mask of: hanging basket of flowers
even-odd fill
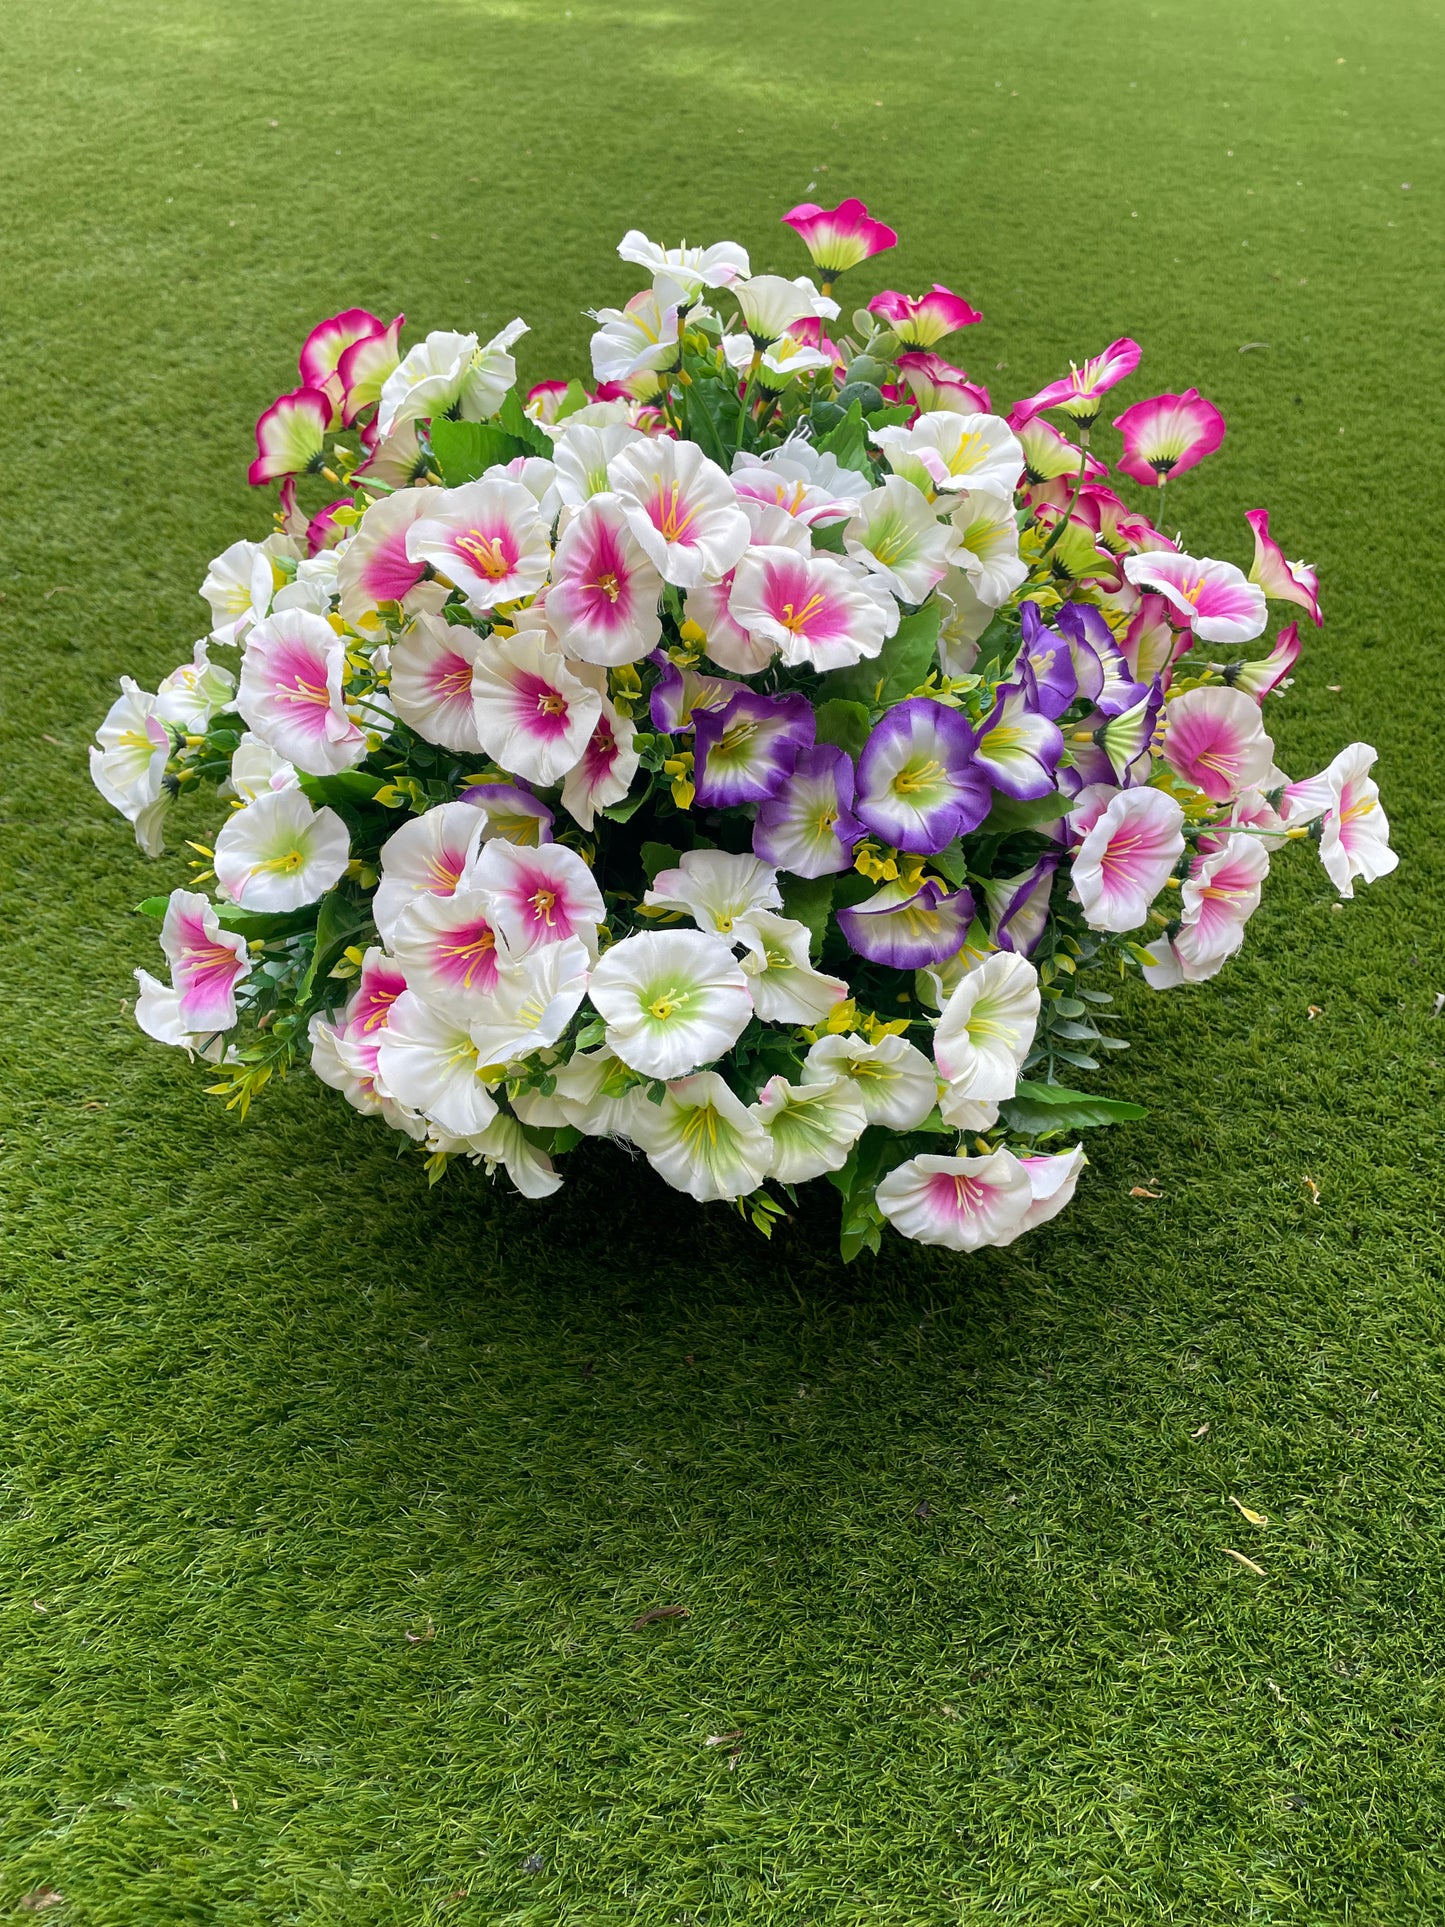
[[[91,754],[95,783],[156,856],[177,796],[215,784],[223,816],[188,885],[151,901],[170,982],[138,970],[140,1026],[206,1062],[211,1088],[244,1114],[271,1078],[299,1064],[418,1146],[436,1176],[458,1157],[502,1170],[530,1198],[560,1186],[559,1158],[584,1135],[620,1139],[699,1202],[729,1200],[767,1232],[810,1178],[840,1191],[843,1254],[877,1248],[885,1229],[959,1251],[1009,1243],[1066,1206],[1086,1160],[1079,1133],[1143,1113],[1086,1085],[1119,1038],[1110,987],[1133,974],[1160,991],[1212,978],[1239,947],[1276,851],[1310,839],[1341,894],[1395,867],[1366,745],[1350,745],[1320,775],[1293,783],[1275,764],[1264,699],[1283,690],[1299,653],[1298,619],[1267,638],[1272,600],[1321,622],[1314,570],[1287,560],[1254,510],[1252,567],[1187,554],[1156,507],[1224,437],[1221,413],[1194,390],[1132,402],[1099,434],[1098,417],[1141,353],[1123,338],[1004,413],[938,346],[982,317],[950,289],[880,294],[843,321],[839,278],[897,238],[854,200],[784,216],[811,254],[816,278],[755,274],[741,246],[662,248],[632,231],[618,250],[649,282],[624,308],[596,313],[591,377],[516,389],[517,321],[491,338],[436,332],[404,350],[401,325],[352,308],[314,328],[300,352],[301,384],[261,414],[250,481],[281,486],[275,532],[228,547],[204,578],[211,632],[153,695],[126,679]]]

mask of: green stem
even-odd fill
[[[1048,554],[1059,540],[1071,516],[1083,484],[1087,469],[1090,433],[1087,428],[1081,431],[1081,459],[1073,490],[1067,507],[1041,552],[1041,559]]]

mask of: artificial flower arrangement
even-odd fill
[[[1066,1206],[1085,1160],[1079,1130],[1142,1115],[1141,1107],[1074,1087],[1124,1040],[1112,1033],[1109,982],[1136,972],[1158,990],[1211,978],[1239,947],[1275,850],[1310,836],[1341,894],[1395,867],[1366,745],[1351,745],[1318,776],[1293,784],[1277,767],[1261,707],[1285,687],[1301,647],[1295,621],[1252,656],[1275,599],[1320,622],[1315,571],[1285,558],[1255,510],[1253,567],[1193,557],[1114,487],[1094,432],[1108,392],[1135,371],[1141,350],[1123,338],[1000,416],[983,386],[936,350],[981,316],[950,289],[878,294],[839,330],[838,278],[897,241],[857,200],[784,216],[811,254],[818,280],[754,273],[740,245],[664,248],[631,231],[618,248],[650,281],[624,308],[595,314],[591,386],[554,380],[517,392],[513,324],[492,338],[435,332],[403,352],[401,325],[352,308],[315,327],[300,351],[301,384],[260,416],[251,482],[281,485],[275,533],[228,547],[204,579],[212,630],[153,696],[126,679],[91,754],[95,783],[155,855],[175,797],[212,781],[231,806],[190,887],[151,902],[171,983],[138,970],[140,1026],[219,1068],[213,1089],[239,1108],[300,1058],[355,1106],[417,1141],[436,1176],[460,1155],[542,1198],[561,1184],[554,1160],[586,1134],[634,1144],[666,1182],[700,1201],[730,1200],[767,1232],[806,1179],[825,1177],[841,1192],[843,1255],[878,1246],[884,1228],[959,1251],[1009,1243]],[[1221,413],[1194,390],[1136,401],[1116,417],[1116,475],[1163,495],[1224,439]],[[325,484],[334,498],[303,509],[299,490]]]

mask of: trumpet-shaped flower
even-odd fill
[[[604,953],[591,975],[590,999],[606,1023],[606,1043],[625,1064],[649,1077],[678,1078],[725,1054],[737,1040],[753,1014],[746,978],[724,938],[700,931],[672,930],[639,934],[623,940]]]
[[[965,371],[954,366],[928,350],[911,350],[896,357],[896,366],[920,410],[924,412],[950,411],[962,414],[988,413],[991,407],[988,389],[972,380]]]
[[[1158,990],[1183,982],[1202,982],[1215,975],[1242,944],[1246,923],[1258,906],[1269,867],[1269,855],[1262,839],[1236,832],[1211,851],[1200,851],[1182,885],[1179,920],[1150,950],[1157,961],[1144,969],[1146,980]]]
[[[527,323],[516,319],[481,347],[475,334],[433,332],[412,348],[381,386],[377,419],[378,434],[386,439],[405,424],[442,417],[482,421],[495,413],[517,377],[515,361],[509,350],[527,329]]]
[[[911,426],[896,424],[868,430],[871,441],[882,449],[889,466],[930,496],[936,491],[983,490],[1011,500],[1023,470],[1023,449],[1005,420],[989,413],[959,414],[947,409],[922,413]]]
[[[940,1073],[958,1097],[976,1102],[1001,1102],[1014,1097],[1022,1065],[1032,1045],[1040,1010],[1038,972],[1024,956],[1001,950],[964,975],[945,1004],[935,1033],[934,1056]]]
[[[453,802],[434,808],[400,826],[382,846],[379,859],[380,879],[372,904],[372,916],[383,942],[390,945],[403,908],[415,898],[427,893],[450,897],[458,888],[481,839],[486,822],[484,813],[467,802]]]
[[[339,373],[339,365],[346,351],[360,341],[386,334],[385,323],[368,311],[353,307],[321,322],[310,331],[300,351],[299,370],[303,384],[326,394],[332,405],[333,417],[339,415],[345,395],[345,385]]]
[[[733,622],[758,642],[771,645],[788,665],[825,671],[876,657],[898,624],[898,611],[881,568],[878,574],[831,556],[803,556],[790,547],[751,547],[737,564],[727,610]],[[897,548],[900,566],[927,572],[923,534],[908,536],[900,528],[885,536],[879,522],[878,539]],[[933,549],[947,548],[946,540],[939,540]]]
[[[1050,1221],[1061,1213],[1073,1198],[1079,1178],[1088,1161],[1082,1145],[1076,1145],[1072,1150],[1051,1155],[1028,1155],[1019,1159],[1029,1180],[1031,1195],[1030,1205],[1017,1229],[1009,1236],[996,1240],[998,1244],[1007,1245],[1026,1233]]]
[[[938,657],[945,676],[961,677],[970,673],[977,659],[979,641],[993,614],[993,608],[982,599],[969,575],[961,568],[950,569],[935,593],[940,609]]]
[[[398,313],[390,324],[376,333],[360,336],[343,350],[335,367],[341,391],[341,416],[344,424],[351,427],[365,409],[379,402],[383,385],[400,363],[399,338],[406,317]]]
[[[214,850],[214,866],[219,888],[239,906],[260,912],[287,911],[315,902],[340,880],[351,858],[346,824],[329,806],[315,810],[297,788],[264,793],[229,816],[218,835]]]
[[[130,677],[120,678],[122,694],[112,706],[97,731],[97,744],[91,747],[89,754],[91,780],[104,799],[129,821],[136,825],[161,802],[164,772],[170,754],[171,738],[156,711],[157,698],[137,685]]]
[[[890,290],[881,292],[868,303],[869,311],[879,316],[900,342],[910,348],[929,349],[948,334],[982,320],[982,315],[961,297],[939,284],[935,284],[928,293],[920,297],[912,297]]]
[[[436,1007],[474,1016],[495,990],[501,957],[489,896],[477,889],[462,888],[447,896],[421,892],[404,905],[393,924],[389,943],[407,984]]]
[[[841,1077],[813,1084],[792,1084],[779,1074],[766,1082],[751,1109],[753,1116],[768,1133],[773,1149],[771,1175],[783,1184],[798,1183],[841,1168],[868,1123],[856,1085]]]
[[[856,1033],[822,1035],[807,1051],[800,1078],[803,1086],[833,1085],[839,1078],[856,1094],[868,1124],[902,1132],[919,1126],[936,1105],[938,1079],[933,1065],[918,1049],[896,1034],[885,1034],[872,1044]]]
[[[550,646],[541,631],[521,630],[509,638],[483,638],[473,663],[473,687],[477,729],[484,749],[506,770],[542,785],[560,782],[583,756],[602,713],[598,690],[572,672],[560,650]]]
[[[430,1003],[409,988],[393,1002],[376,1048],[376,1079],[385,1096],[415,1111],[452,1137],[464,1138],[483,1131],[499,1111],[488,1084],[495,1084],[494,1060],[481,1057],[463,1015]]]
[[[228,781],[220,790],[221,795],[234,795],[244,801],[252,801],[263,792],[297,787],[298,775],[296,768],[250,731],[245,731],[232,757]]]
[[[1270,536],[1268,510],[1248,511],[1245,518],[1255,536],[1255,553],[1248,580],[1260,586],[1268,598],[1286,600],[1302,606],[1317,627],[1323,623],[1318,596],[1319,581],[1316,569],[1304,562],[1287,562],[1281,548]]]
[[[1113,715],[1097,733],[1096,741],[1115,780],[1124,787],[1146,780],[1152,768],[1151,748],[1163,695],[1161,682],[1157,679],[1137,702]],[[1075,759],[1076,772],[1083,773],[1085,766],[1076,750]]]
[[[1371,746],[1358,742],[1341,751],[1320,775],[1286,787],[1279,811],[1289,827],[1319,824],[1319,852],[1327,875],[1343,897],[1352,898],[1355,877],[1370,883],[1396,869],[1399,857],[1389,846],[1389,822],[1379,800],[1378,787],[1368,774],[1378,754]]]
[[[212,561],[200,591],[210,606],[212,614],[211,640],[221,644],[238,643],[252,626],[268,614],[275,585],[272,558],[261,544],[238,540]]]
[[[1162,755],[1180,775],[1203,791],[1212,802],[1226,803],[1244,789],[1263,784],[1273,766],[1273,743],[1265,731],[1257,702],[1241,689],[1206,685],[1187,690],[1166,705]]]
[[[823,280],[829,282],[866,259],[896,246],[898,237],[892,228],[870,216],[864,202],[850,197],[831,210],[810,202],[801,203],[782,216],[781,220],[799,234]]]
[[[903,475],[893,474],[860,500],[844,531],[845,551],[877,576],[901,600],[919,605],[944,577],[959,548],[956,532],[946,523],[940,523],[928,496]]]
[[[814,744],[815,714],[806,697],[796,694],[772,697],[743,688],[722,710],[694,711],[695,771],[697,802],[704,808],[719,808],[746,802],[761,802],[777,794],[795,765],[798,754]]]
[[[526,787],[497,781],[473,783],[462,792],[460,800],[475,807],[483,816],[482,843],[499,837],[520,847],[533,848],[551,842],[554,811]]]
[[[563,782],[562,804],[582,829],[590,831],[594,826],[596,813],[626,798],[640,762],[632,724],[603,696],[600,716],[578,762],[568,772]]]
[[[653,1167],[668,1184],[702,1202],[743,1197],[757,1189],[771,1170],[773,1147],[768,1133],[716,1072],[704,1072],[670,1083],[661,1104],[639,1103],[633,1108],[631,1130]]]
[[[806,280],[791,281],[776,275],[759,275],[733,283],[731,291],[737,302],[743,324],[759,353],[782,337],[795,322],[812,317],[817,313],[817,293]]]
[[[398,716],[429,742],[462,751],[477,753],[482,747],[476,728],[472,689],[472,666],[481,640],[472,629],[422,613],[391,647],[388,694]]]
[[[1083,472],[1084,483],[1101,479],[1109,473],[1107,467],[1091,454],[1070,442],[1050,424],[1036,416],[1020,423],[1016,413],[1009,421],[1019,441],[1024,461],[1024,477],[1027,484],[1036,489],[1066,476],[1071,483]]]
[[[498,478],[467,483],[456,489],[428,491],[427,512],[411,524],[406,536],[406,554],[413,563],[429,563],[461,592],[471,612],[486,615],[500,606],[533,595],[546,581],[552,556],[547,531],[534,494],[518,480]]]
[[[664,589],[657,570],[636,539],[619,498],[608,494],[591,496],[563,531],[557,546],[546,603],[547,619],[567,652],[587,662],[610,665],[638,661],[658,645],[662,631],[657,605]]]
[[[250,729],[299,769],[319,776],[355,766],[367,754],[367,738],[347,712],[343,692],[346,646],[326,619],[299,609],[274,614],[251,630],[246,641],[235,705]]]
[[[1062,859],[1060,854],[1047,854],[1026,870],[1011,877],[991,880],[984,886],[984,895],[992,925],[993,939],[999,949],[1027,956],[1036,948],[1047,926],[1054,876]]]
[[[601,324],[591,339],[591,362],[597,381],[627,383],[642,375],[656,375],[676,366],[680,358],[678,305],[671,288],[665,285],[661,294],[652,288],[638,292],[620,309],[602,309],[593,317]]]
[[[504,1169],[512,1185],[521,1196],[534,1200],[552,1196],[560,1189],[563,1181],[549,1156],[531,1142],[517,1118],[500,1110],[485,1129],[465,1139],[465,1152],[471,1160],[484,1166],[488,1178],[494,1178],[498,1166]]]
[[[726,240],[706,247],[683,245],[668,249],[648,239],[641,231],[634,229],[625,234],[616,251],[623,260],[643,267],[652,275],[677,290],[677,299],[693,304],[703,288],[726,288],[751,274],[748,254],[740,245]]]
[[[821,744],[800,751],[793,769],[778,792],[759,805],[753,833],[753,852],[765,862],[807,879],[844,872],[852,868],[852,851],[864,833],[864,825],[853,815],[854,777],[852,761],[844,750],[831,745]]]
[[[1228,686],[1242,690],[1258,702],[1287,679],[1302,652],[1297,623],[1292,623],[1279,633],[1268,656],[1258,660],[1233,663],[1224,667],[1223,672]]]
[[[990,809],[989,779],[975,763],[975,735],[963,715],[929,698],[910,698],[888,711],[872,732],[858,760],[854,812],[867,828],[892,847],[927,855],[942,849],[955,837],[976,828]]]
[[[1117,465],[1121,473],[1146,486],[1160,486],[1172,477],[1186,472],[1220,447],[1225,435],[1225,420],[1220,410],[1191,388],[1181,395],[1164,394],[1134,404],[1113,421],[1124,440],[1124,452]]]
[[[765,911],[754,914],[745,936],[748,949],[741,962],[757,1016],[767,1022],[816,1026],[825,1022],[835,1007],[850,993],[847,982],[812,968],[809,951],[810,930],[803,923]]]
[[[646,439],[639,430],[625,423],[597,426],[579,422],[571,415],[560,427],[554,447],[557,494],[560,502],[569,508],[579,508],[592,498],[609,492],[608,467],[612,460],[626,448],[642,442]]]
[[[1071,366],[1069,375],[1049,384],[1032,396],[1016,405],[1010,420],[1016,428],[1044,409],[1058,408],[1083,428],[1091,427],[1102,409],[1104,393],[1134,372],[1142,355],[1139,345],[1130,338],[1122,338],[1112,343],[1099,355],[1086,359],[1081,366]]]
[[[605,919],[606,906],[591,870],[578,854],[557,842],[525,850],[499,838],[485,844],[468,869],[468,885],[487,894],[493,921],[514,955],[520,955],[538,945],[580,938],[591,956],[596,954],[598,925]]]
[[[989,609],[1003,606],[1027,578],[1028,566],[1020,559],[1018,526],[1011,498],[1005,499],[990,490],[961,490],[949,520],[952,532],[952,559],[965,570],[977,596]]]
[[[801,444],[787,443],[761,456],[740,450],[733,460],[732,485],[741,502],[781,510],[808,529],[847,519],[868,487],[868,478],[851,470],[825,481],[818,480],[816,453],[811,461],[798,454]],[[755,539],[767,539],[755,528]],[[798,546],[792,540],[783,542],[782,546]]]
[[[978,728],[974,753],[976,766],[982,770],[994,788],[1011,797],[1022,800],[1048,796],[1055,787],[1055,773],[1064,750],[1064,738],[1056,723],[1038,711],[1036,692],[1026,671],[1024,682],[1000,685],[991,711]]]
[[[620,498],[634,535],[665,582],[687,589],[708,578],[716,579],[735,567],[749,543],[751,530],[726,473],[693,443],[657,437],[623,449],[609,465],[609,484]]]
[[[193,1032],[181,1014],[179,991],[160,982],[144,969],[138,967],[134,973],[138,987],[134,1013],[138,1027],[156,1042],[185,1049],[190,1054],[210,1063],[223,1063],[231,1047],[223,1033]]]
[[[470,1035],[485,1065],[500,1065],[523,1059],[556,1044],[587,994],[591,956],[580,938],[572,937],[537,945],[520,958],[500,963],[494,987],[482,1011],[471,1016]]]
[[[342,552],[336,568],[340,615],[355,627],[369,624],[378,605],[384,602],[404,603],[425,577],[426,562],[408,555],[408,537],[413,526],[424,517],[430,518],[441,491],[407,487],[370,504],[350,541]]]
[[[659,871],[642,901],[649,908],[676,910],[689,916],[699,928],[724,938],[730,944],[754,942],[760,929],[759,915],[782,907],[775,870],[756,857],[713,849],[696,849],[682,853],[677,867]]]
[[[957,950],[973,916],[974,902],[968,889],[951,890],[932,878],[919,884],[901,879],[884,884],[876,893],[857,905],[837,910],[837,922],[852,950],[865,959],[899,969],[920,969],[949,957]]]
[[[577,1052],[555,1072],[555,1097],[567,1123],[590,1136],[631,1136],[635,1110],[647,1082],[604,1046],[589,1052]]]
[[[988,1156],[960,1157],[925,1155],[901,1163],[883,1179],[874,1195],[879,1209],[899,1233],[918,1242],[966,1252],[1010,1242],[1020,1233],[1034,1197],[1028,1175],[1018,1157],[1002,1148]]]
[[[649,714],[654,727],[663,733],[674,734],[693,730],[699,713],[724,710],[747,686],[731,679],[704,674],[687,665],[678,665],[660,652],[652,658],[661,672],[649,699]]]
[[[246,938],[223,930],[216,909],[203,895],[178,889],[170,894],[159,941],[171,967],[172,985],[177,997],[176,1014],[181,1029],[190,1036],[227,1031],[237,1022],[235,988],[250,975],[251,966]]]
[[[1073,885],[1088,924],[1092,929],[1122,932],[1138,928],[1184,852],[1183,813],[1176,799],[1153,788],[1137,788],[1116,793],[1085,836],[1073,860]]]
[[[334,413],[329,395],[318,389],[303,387],[280,397],[258,419],[255,430],[258,453],[248,469],[248,482],[257,486],[289,476],[317,472],[325,461],[325,437]]]
[[[1234,644],[1252,641],[1262,633],[1268,621],[1265,593],[1232,564],[1210,558],[1196,559],[1185,555],[1158,551],[1125,557],[1122,567],[1127,578],[1135,587],[1161,595],[1203,641]]]

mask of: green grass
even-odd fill
[[[1438,568],[1444,31],[1434,5],[1263,1],[672,5],[672,0],[315,0],[11,0],[0,70],[0,626],[4,671],[3,1287],[0,1291],[0,1912],[106,1927],[706,1924],[1427,1926],[1443,1919],[1441,1088],[1445,1057]],[[1012,1251],[963,1260],[899,1245],[841,1272],[826,1198],[771,1245],[596,1147],[556,1203],[533,1208],[458,1173],[434,1191],[384,1131],[299,1079],[242,1126],[122,1013],[155,931],[128,909],[186,872],[144,863],[86,781],[83,747],[122,670],[154,683],[198,633],[205,562],[268,513],[243,485],[250,430],[313,319],[356,301],[424,327],[531,321],[524,376],[582,369],[590,307],[632,287],[612,248],[624,228],[747,242],[758,266],[800,270],[780,210],[856,191],[904,231],[900,251],[858,288],[948,281],[984,309],[960,356],[1006,402],[1123,331],[1146,347],[1131,397],[1195,381],[1230,417],[1224,452],[1169,494],[1194,551],[1247,558],[1242,510],[1268,504],[1288,551],[1320,562],[1329,620],[1272,720],[1284,766],[1305,775],[1354,736],[1378,743],[1402,869],[1341,911],[1306,849],[1281,862],[1243,958],[1203,992],[1131,999],[1132,1050],[1112,1084],[1151,1105],[1149,1123],[1101,1135],[1074,1211]]]

